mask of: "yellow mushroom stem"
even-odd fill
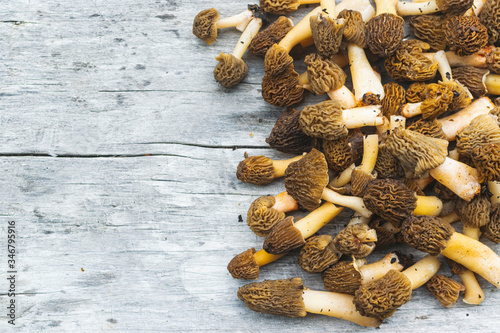
[[[283,177],[286,169],[290,163],[300,160],[304,155],[300,155],[293,158],[285,160],[272,160],[274,170],[275,174],[275,178],[282,177]]]
[[[441,76],[443,81],[446,82],[452,80],[452,74],[451,67],[447,58],[445,51],[440,50],[442,51],[439,51],[434,54],[434,58],[433,60],[438,63],[438,70]]]
[[[389,270],[394,269],[401,271],[404,267],[399,261],[398,256],[394,253],[388,253],[385,257],[378,261],[358,268],[360,274],[362,279],[361,284],[365,284],[375,280],[379,279],[385,275]]]
[[[293,197],[289,195],[287,191],[284,191],[275,196],[275,203],[271,208],[271,209],[275,209],[281,212],[288,212],[293,211],[298,209],[298,204],[294,198]]]
[[[448,141],[452,141],[456,139],[456,135],[459,131],[468,126],[473,119],[478,116],[482,114],[486,114],[495,107],[494,103],[487,97],[482,97],[477,99],[472,103],[461,110],[451,115],[438,120],[442,125],[442,129],[446,136]]]
[[[310,17],[317,14],[321,12],[321,8],[322,7],[318,6],[308,14],[296,25],[290,30],[284,38],[280,41],[278,45],[283,48],[288,52],[295,46],[301,42],[301,41],[306,39],[312,37],[312,34],[310,26]]]
[[[356,309],[353,302],[355,296],[332,292],[311,290],[306,288],[303,292],[302,296],[306,312],[335,317],[350,321],[362,326],[369,327],[376,327],[380,326],[381,322],[379,319],[362,316]]]
[[[327,92],[327,93],[331,100],[336,100],[342,103],[343,107],[349,109],[349,108],[353,108],[357,106],[357,102],[355,97],[353,93],[344,85],[343,86],[336,90],[331,90]]]
[[[336,188],[344,186],[350,182],[351,180],[352,172],[356,166],[354,163],[353,163],[333,179],[330,183],[331,186]]]
[[[481,186],[478,179],[478,173],[476,169],[465,164],[447,157],[446,156],[445,162],[436,168],[429,170],[429,174],[435,179],[463,199],[469,202],[474,196],[480,192]]]
[[[343,124],[344,122],[345,127],[349,129],[358,128],[366,126],[378,126],[384,124],[384,118],[378,115],[381,113],[381,105],[372,105],[370,106],[365,106],[342,110]]]
[[[306,239],[314,234],[333,219],[335,217],[343,210],[343,207],[337,207],[333,204],[329,202],[325,202],[318,208],[308,214],[308,215],[294,223],[294,227],[301,233],[303,238]]]
[[[336,5],[336,11],[335,16],[337,16],[341,11],[345,9],[354,10],[360,12],[362,16],[363,22],[368,22],[375,14],[375,8],[371,4],[369,0],[345,0],[340,3]]]
[[[487,0],[474,0],[472,7],[463,15],[466,16],[478,16],[480,13],[486,1]]]
[[[234,50],[232,54],[235,58],[241,59],[243,55],[249,46],[252,40],[259,31],[262,25],[262,19],[258,18],[253,18],[240,37]]]
[[[355,211],[359,212],[362,216],[366,217],[370,217],[373,213],[367,209],[364,203],[362,198],[359,197],[342,195],[328,188],[325,188],[321,198],[326,201],[337,204],[341,206],[347,207]]]
[[[379,149],[378,140],[378,134],[372,134],[364,137],[363,142],[363,156],[362,161],[358,168],[368,174],[371,174],[375,166],[377,160],[378,154],[378,147]]]
[[[492,45],[488,45],[471,55],[465,56],[461,56],[457,55],[454,51],[446,51],[446,56],[451,67],[472,66],[478,68],[487,68],[486,61],[487,56],[493,49]],[[426,57],[434,61],[434,57],[435,53],[421,53]]]
[[[478,282],[474,273],[470,270],[466,270],[462,273],[458,274],[462,282],[465,287],[465,293],[463,298],[463,302],[467,304],[478,305],[484,300],[485,296],[484,292]]]
[[[419,215],[438,216],[443,208],[443,203],[438,197],[434,196],[417,196],[417,200],[416,204],[417,206],[413,212],[413,215]]]
[[[500,182],[496,181],[489,181],[488,184],[488,188],[489,190],[492,195],[490,198],[491,204],[494,205],[500,203]]]
[[[462,220],[463,224],[462,234],[475,240],[479,241],[479,240],[481,233],[479,227],[476,227],[468,224],[463,222]]]
[[[417,288],[421,286],[427,282],[430,278],[436,274],[439,269],[441,264],[437,256],[432,256],[428,254],[421,259],[419,261],[402,272],[411,282],[412,290]]]
[[[485,78],[484,83],[486,87],[488,95],[489,94],[496,95],[500,95],[500,75],[496,74],[487,74]]]
[[[396,9],[398,2],[398,0],[375,0],[376,8],[376,13],[377,17],[378,15],[386,13],[395,15],[399,16]]]
[[[288,253],[285,253],[277,255],[271,254],[267,252],[263,249],[261,249],[254,254],[254,258],[258,266],[261,267],[275,261],[280,258],[287,254]]]
[[[459,160],[459,153],[457,149],[456,148],[448,152],[448,157],[455,160]]]
[[[423,15],[436,13],[441,11],[438,6],[435,0],[431,0],[423,2],[416,2],[406,1],[398,2],[397,7],[397,11],[400,16]]]
[[[353,43],[347,43],[348,55],[352,79],[353,84],[353,88],[357,103],[361,104],[364,96],[372,94],[377,95],[381,101],[385,94],[379,75],[372,68],[367,58],[363,48]]]
[[[440,217],[441,220],[445,222],[450,223],[450,224],[455,222],[460,221],[461,218],[460,217],[456,212],[454,209],[452,212],[446,215]]]
[[[446,248],[440,253],[443,255],[464,266],[479,275],[499,289],[500,289],[500,257],[492,250],[487,246],[482,243],[471,238],[456,232],[454,232],[446,245]]]
[[[359,224],[363,224],[368,225],[371,219],[370,217],[365,217],[360,214],[361,213],[355,212],[352,216],[347,226]]]
[[[253,14],[254,13],[250,10],[246,10],[238,14],[226,18],[220,19],[220,20],[216,22],[216,25],[217,29],[221,29],[225,28],[234,27],[238,30],[240,31],[244,31],[247,26],[254,17]]]
[[[335,19],[337,15],[336,16],[336,11],[335,9],[336,5],[335,0],[321,0],[320,3],[322,10],[323,15],[327,16],[325,17],[330,17],[333,19]]]

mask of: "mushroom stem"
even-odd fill
[[[300,155],[293,158],[285,160],[272,160],[273,166],[275,173],[275,177],[283,177],[286,169],[290,163],[300,160],[304,155]]]
[[[446,82],[452,80],[452,74],[451,67],[449,63],[445,52],[441,50],[442,51],[439,51],[434,54],[434,58],[433,60],[438,63],[438,70],[441,75],[443,81]]]
[[[399,259],[396,253],[388,253],[385,257],[378,261],[371,264],[365,265],[359,268],[358,271],[360,272],[362,279],[361,284],[365,284],[378,279],[385,275],[389,270],[394,269],[400,271],[403,269],[403,265],[399,261]]]
[[[254,258],[258,266],[261,267],[275,261],[280,258],[287,254],[288,253],[285,253],[277,255],[271,254],[267,252],[263,249],[261,249],[254,254]]]
[[[480,13],[483,7],[486,2],[486,0],[474,0],[472,7],[463,15],[466,16],[478,16]]]
[[[308,14],[296,25],[295,25],[279,43],[278,45],[283,48],[288,52],[295,46],[303,40],[312,37],[312,34],[310,26],[310,17],[317,14],[321,12],[321,8],[322,7],[318,6]]]
[[[377,160],[378,152],[378,134],[370,134],[372,135],[365,136],[363,140],[363,156],[362,161],[359,167],[361,171],[363,171],[368,174],[371,174],[375,166]]]
[[[397,11],[401,16],[420,15],[430,14],[435,13],[440,11],[440,10],[435,0],[429,0],[431,1],[419,2],[412,2],[408,1],[398,2],[397,7]]]
[[[372,68],[367,58],[363,48],[353,43],[347,43],[348,55],[354,91],[357,102],[360,105],[365,95],[378,95],[379,100],[382,100],[385,93],[380,78]]]
[[[375,14],[375,8],[371,4],[369,0],[344,0],[336,6],[336,11],[335,15],[337,16],[342,10],[346,9],[359,11],[361,14],[364,22],[369,21]]]
[[[253,18],[240,37],[234,50],[232,54],[235,58],[241,59],[243,55],[249,46],[252,40],[259,31],[262,25],[262,19],[258,18]]]
[[[400,128],[405,129],[406,127],[406,118],[402,116],[391,115],[390,118],[390,123],[389,130],[391,134],[395,129]]]
[[[446,248],[440,253],[448,258],[453,260],[479,275],[499,289],[500,289],[500,257],[492,250],[487,246],[478,241],[459,233],[454,232],[446,245]]]
[[[321,0],[320,3],[322,10],[322,12],[325,16],[333,18],[336,18],[336,14],[335,7],[336,7],[335,0]]]
[[[325,202],[318,208],[308,214],[308,215],[294,223],[294,227],[301,233],[303,238],[305,239],[313,235],[324,226],[340,213],[343,209],[343,207],[337,207],[333,204],[329,202]]]
[[[440,217],[442,221],[446,222],[451,224],[452,223],[456,222],[460,220],[460,216],[457,214],[455,210],[452,211],[452,212],[444,216]]]
[[[357,166],[353,163],[333,179],[330,183],[331,187],[341,187],[347,184],[351,181],[351,177],[353,169]]]
[[[481,233],[479,227],[472,226],[464,222],[462,231],[463,235],[464,235],[478,241],[480,237]]]
[[[342,87],[336,90],[331,90],[327,92],[327,93],[331,100],[335,100],[340,101],[343,105],[347,109],[356,107],[357,105],[356,99],[353,93],[344,85]]]
[[[298,209],[298,204],[293,197],[289,195],[287,191],[284,191],[275,196],[275,203],[271,208],[277,210],[281,212],[288,212],[293,211]]]
[[[461,56],[457,55],[454,51],[446,51],[446,56],[451,67],[471,66],[479,68],[487,68],[486,62],[486,58],[488,54],[492,52],[492,46],[488,45],[471,55],[465,56]],[[421,53],[425,56],[431,60],[434,60],[435,53]]]
[[[306,311],[312,313],[320,314],[348,320],[362,326],[369,327],[376,327],[380,326],[381,322],[379,319],[362,316],[356,309],[353,303],[354,296],[350,295],[324,291],[316,291],[308,289],[305,289],[302,295]]]
[[[413,265],[401,272],[411,281],[412,290],[417,288],[421,286],[427,282],[430,278],[436,274],[439,269],[441,264],[437,256],[432,256],[428,254]]]
[[[487,74],[484,82],[486,86],[488,95],[489,94],[496,95],[500,95],[500,75],[496,74]]]
[[[407,103],[402,106],[401,111],[403,116],[407,118],[409,118],[422,114],[422,112],[421,108],[422,102],[417,102],[419,103]]]
[[[484,292],[480,286],[478,282],[474,273],[470,270],[466,270],[462,273],[458,274],[462,282],[465,287],[465,293],[463,298],[463,302],[467,304],[478,305],[484,300],[485,296]]]
[[[326,201],[350,208],[358,212],[365,217],[370,217],[373,213],[366,208],[362,198],[353,196],[348,196],[342,195],[328,188],[325,188],[321,198]]]
[[[217,29],[227,28],[231,27],[235,27],[240,31],[244,31],[247,26],[254,17],[253,16],[253,12],[250,10],[246,10],[240,13],[217,21],[216,25]]]
[[[436,168],[429,170],[429,174],[435,179],[466,201],[470,201],[474,196],[480,192],[481,187],[478,178],[478,173],[476,169],[465,164],[446,157],[445,162]]]
[[[488,184],[488,189],[492,195],[490,198],[491,203],[492,205],[499,204],[500,202],[500,182],[496,181],[489,181]]]
[[[358,224],[364,224],[368,225],[368,222],[369,224],[371,218],[362,216],[360,213],[356,212],[352,215],[352,216],[348,224],[348,226]]]
[[[398,3],[398,0],[375,0],[376,8],[376,16],[386,13],[396,15],[398,15],[396,8]]]
[[[359,107],[343,110],[342,109],[342,114],[344,125],[349,129],[358,128],[366,126],[378,126],[384,123],[384,117],[378,117],[381,111],[381,105],[372,105],[370,106]]]
[[[438,216],[443,208],[443,203],[438,197],[434,196],[417,196],[417,200],[416,204],[417,206],[412,214],[415,215],[423,215]]]
[[[451,115],[441,119],[437,119],[442,123],[442,129],[446,136],[448,141],[452,141],[456,139],[456,134],[461,130],[469,125],[472,120],[479,115],[489,113],[489,111],[495,107],[495,106],[488,97],[482,97],[477,99],[469,105],[461,110]]]

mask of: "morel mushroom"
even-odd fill
[[[273,45],[279,43],[284,36],[293,28],[293,22],[288,18],[284,16],[280,16],[278,19],[271,24],[265,29],[259,32],[253,39],[249,47],[249,51],[253,54],[257,56],[264,57],[268,49]]]
[[[270,183],[276,178],[283,177],[286,169],[289,164],[302,158],[302,155],[286,160],[273,160],[265,156],[260,155],[258,156],[252,156],[245,159],[238,164],[236,175],[238,179],[246,183],[249,183],[257,185],[264,185]]]
[[[361,164],[353,169],[351,177],[351,194],[357,196],[362,196],[368,183],[375,179],[376,177],[372,175],[372,171],[374,170],[377,159],[378,153],[378,134],[373,134],[365,137],[363,141],[364,142],[363,157]]]
[[[379,147],[377,159],[374,169],[377,173],[379,179],[394,178],[404,178],[404,172],[398,160],[387,148],[384,144],[380,144]]]
[[[364,21],[362,15],[359,11],[354,10],[350,10],[344,9],[338,14],[338,18],[341,18],[345,20],[345,23],[343,32],[344,38],[346,42],[351,42],[360,46],[364,48],[366,45],[366,29]]]
[[[488,181],[500,181],[500,143],[488,143],[479,146],[474,149],[472,153],[472,159],[479,175],[478,176],[480,182],[482,183]]]
[[[258,18],[254,18],[248,25],[238,41],[236,46],[232,54],[220,53],[215,59],[219,62],[214,70],[214,77],[216,81],[224,87],[231,87],[242,81],[247,74],[248,70],[247,64],[241,59],[253,38],[258,32],[262,25],[262,19]]]
[[[486,64],[489,70],[497,74],[500,74],[500,48],[496,47],[486,56]]]
[[[424,102],[422,101],[426,99],[425,95],[427,84],[428,83],[422,82],[413,82],[408,88],[406,92],[406,99],[408,103],[415,103]]]
[[[462,233],[467,236],[476,240],[479,240],[480,234],[480,227],[487,225],[490,221],[491,207],[491,203],[488,197],[484,191],[468,202],[461,200],[457,201],[456,210],[463,224],[463,229]]]
[[[416,122],[410,125],[407,129],[413,131],[423,134],[423,135],[439,139],[447,140],[446,136],[443,131],[441,123],[435,119],[429,120],[421,119]]]
[[[487,28],[489,38],[488,40],[491,45],[497,42],[500,36],[500,5],[498,1],[492,0],[488,0],[485,4],[479,15],[479,19],[482,24]]]
[[[500,289],[500,257],[488,247],[480,242],[471,238],[455,232],[452,226],[441,221],[438,217],[424,216],[411,216],[403,222],[401,231],[403,235],[405,243],[421,251],[434,255],[441,254],[462,265],[481,276],[496,287]]]
[[[402,16],[419,15],[431,14],[439,12],[444,12],[451,16],[456,15],[460,15],[466,12],[473,4],[473,0],[429,0],[431,1],[419,2],[412,2],[408,1],[398,2],[397,9],[398,13]]]
[[[375,248],[375,243],[377,240],[377,235],[375,230],[370,228],[368,225],[361,223],[349,225],[336,235],[333,242],[337,250],[343,254],[359,258],[364,258],[371,254]]]
[[[285,280],[268,280],[261,282],[248,284],[238,289],[238,298],[243,301],[251,309],[258,312],[284,316],[289,317],[305,317],[308,312],[330,316],[348,320],[365,327],[377,327],[381,324],[381,320],[365,317],[361,315],[356,310],[352,302],[354,296],[324,291],[316,291],[306,288],[303,284],[301,279],[297,277]]]
[[[454,51],[446,51],[445,53],[449,63],[451,67],[472,66],[478,68],[487,68],[486,60],[488,55],[492,52],[493,48],[492,46],[487,45],[480,50],[471,55],[465,56],[461,56],[457,55]],[[425,56],[434,62],[435,53],[421,53]]]
[[[485,26],[481,24],[478,17],[474,16],[454,16],[449,19],[443,27],[447,43],[451,47],[449,48],[461,56],[470,55],[481,49],[483,47],[488,43],[488,32]]]
[[[387,57],[395,52],[404,37],[404,19],[398,15],[396,8],[398,1],[396,0],[375,0],[376,6],[376,16],[369,21],[366,26],[367,29],[368,45],[371,52],[381,57]]]
[[[476,147],[486,143],[500,143],[500,128],[493,116],[485,113],[474,118],[469,125],[456,134],[456,148],[459,154],[466,157],[471,157],[473,151]]]
[[[298,264],[303,270],[309,273],[320,273],[339,261],[341,254],[335,247],[333,243],[333,237],[329,235],[322,235],[318,236],[314,236],[309,238],[298,254]]]
[[[273,105],[281,107],[287,107],[300,102],[303,98],[304,88],[298,83],[299,75],[293,68],[293,64],[278,74],[273,74],[265,73],[262,82],[262,96],[265,101]]]
[[[427,85],[424,91],[425,99],[419,103],[408,103],[402,106],[401,111],[402,115],[408,118],[421,114],[423,119],[428,120],[433,120],[442,114],[446,112],[453,101],[454,97],[454,92],[445,85],[441,84],[432,83]]]
[[[485,298],[484,292],[478,282],[474,273],[463,266],[459,264],[448,258],[445,258],[447,262],[451,269],[452,273],[458,275],[462,282],[465,287],[465,292],[463,302],[467,304],[479,305]]]
[[[310,18],[310,25],[313,39],[319,54],[325,57],[329,57],[339,52],[340,44],[341,44],[345,20],[341,19],[335,19],[336,14],[335,7],[335,0],[320,0],[322,11],[316,15]]]
[[[489,70],[476,68],[471,66],[465,66],[463,67],[457,67],[452,69],[453,76],[459,81],[464,84],[475,97],[480,97],[486,95],[484,94],[500,95],[500,75],[496,74],[490,74]]]
[[[446,17],[443,15],[421,15],[411,17],[409,21],[411,27],[414,33],[416,38],[425,42],[429,44],[431,50],[437,51],[440,50],[444,50],[447,46],[444,32],[443,27],[446,21]]]
[[[345,170],[348,166],[352,164],[362,155],[363,147],[363,134],[358,130],[351,130],[347,137],[332,141],[328,140],[323,140],[322,146],[325,158],[329,169],[335,172],[339,172]],[[330,184],[335,187],[341,187],[347,184],[347,182],[343,184]]]
[[[305,57],[304,63],[307,65],[307,75],[309,84],[313,92],[318,95],[322,95],[332,90],[339,90],[344,84],[346,79],[346,75],[340,66],[339,66],[334,62],[327,58],[321,55],[313,53]]]
[[[233,278],[240,279],[258,279],[260,272],[260,267],[270,263],[280,258],[286,254],[286,253],[275,255],[267,253],[266,251],[262,249],[256,252],[254,248],[250,248],[234,257],[230,262],[227,267],[228,271],[229,271]]]
[[[266,236],[276,223],[284,219],[286,212],[297,210],[298,206],[297,202],[286,192],[282,192],[276,196],[262,196],[253,201],[247,213],[247,224],[254,233],[259,236]]]
[[[436,274],[440,266],[440,262],[438,257],[426,256],[410,267],[401,272],[395,270],[391,270],[381,278],[377,280],[361,286],[355,293],[354,298],[354,303],[357,310],[363,315],[371,317],[378,318],[382,320],[393,315],[397,309],[410,300],[412,291],[426,283],[430,278]]]
[[[495,243],[500,243],[500,206],[498,202],[495,202],[492,206],[492,211],[490,217],[490,222],[485,226],[481,228],[482,235],[491,241]]]
[[[435,274],[426,284],[428,289],[438,300],[444,307],[451,308],[455,306],[458,300],[459,296],[461,292],[465,291],[465,286],[459,283],[452,279],[439,274]]]
[[[382,114],[388,118],[392,115],[401,115],[400,107],[406,102],[406,91],[402,86],[395,82],[391,82],[383,85],[385,95],[383,99],[381,104],[382,108]]]
[[[260,5],[263,10],[272,14],[287,14],[297,10],[300,5],[316,4],[320,2],[320,0],[260,0]]]

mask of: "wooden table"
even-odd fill
[[[366,331],[351,323],[317,315],[294,319],[263,315],[249,310],[236,296],[237,289],[248,282],[233,279],[225,267],[233,256],[251,247],[261,248],[263,240],[249,231],[244,219],[250,203],[260,195],[278,193],[285,188],[280,180],[262,188],[238,182],[234,174],[245,153],[280,158],[290,157],[269,149],[265,141],[282,109],[265,103],[261,97],[262,60],[246,54],[249,72],[244,82],[232,89],[221,88],[213,79],[214,57],[221,52],[231,52],[239,36],[235,30],[224,31],[210,48],[191,34],[192,20],[199,10],[216,6],[224,17],[245,10],[246,4],[233,1],[129,0],[57,1],[17,0],[2,2],[0,17],[0,169],[0,297],[0,332],[14,330],[7,317],[9,300],[16,300],[16,329],[21,332],[100,332],[329,332]],[[414,291],[413,298],[379,328],[384,332],[442,331],[450,330],[498,332],[500,293],[482,279],[487,299],[478,308],[460,303],[453,309],[444,309],[424,287]],[[305,273],[296,265],[296,251],[261,270],[260,280],[301,276],[310,289],[324,289],[319,276]],[[15,221],[15,297],[8,297],[7,235],[9,221]],[[349,216],[345,211],[320,233],[335,233],[342,229]],[[300,107],[325,98],[308,95]],[[304,8],[291,16],[295,21],[308,10]],[[372,258],[379,259],[384,253],[378,252]],[[418,259],[424,254],[412,251]]]

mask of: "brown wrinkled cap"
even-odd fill
[[[242,60],[235,57],[231,54],[221,53],[215,59],[220,62],[216,66],[214,70],[214,77],[217,82],[224,87],[231,87],[239,83],[244,79],[248,72],[248,67],[246,63]]]
[[[323,280],[324,285],[327,290],[334,292],[354,295],[356,291],[361,285],[362,277],[359,271],[357,270],[352,261],[340,261],[331,267],[327,269],[323,272],[321,276]]]
[[[468,91],[466,87],[462,85],[459,81],[453,80],[448,81],[440,82],[439,81],[439,85],[445,86],[453,92],[453,99],[451,103],[448,108],[449,111],[456,111],[467,106],[471,103],[471,98]]]
[[[284,213],[277,210],[271,207],[275,204],[275,196],[262,196],[253,201],[248,211],[247,216],[247,223],[251,230],[257,235],[262,237],[267,235],[277,222],[281,221],[286,217]]]
[[[475,148],[471,156],[475,167],[479,174],[479,182],[483,183],[487,181],[500,181],[500,143],[487,143],[489,144],[484,144]]]
[[[377,249],[381,249],[394,245],[398,243],[398,241],[393,233],[384,228],[380,226],[381,227],[374,227],[375,230],[377,234],[377,238],[376,247]]]
[[[299,277],[283,280],[266,280],[262,282],[252,283],[246,285],[239,288],[237,294],[239,299],[243,301],[251,309],[258,312],[289,317],[303,317],[307,315],[302,295],[305,288]]]
[[[381,106],[382,114],[389,119],[391,115],[401,115],[400,107],[406,103],[406,91],[402,86],[395,82],[391,82],[383,85],[385,95],[381,102]]]
[[[338,14],[337,18],[344,18],[345,22],[343,34],[346,41],[356,44],[361,47],[365,49],[367,42],[365,21],[364,23],[361,12],[345,9]]]
[[[448,110],[449,107],[453,100],[454,96],[453,91],[449,89],[445,86],[440,84],[430,83],[432,84],[427,85],[425,93],[426,99],[422,103],[420,107],[422,114],[422,119],[435,119]]]
[[[293,219],[292,215],[275,224],[275,225],[267,236],[265,240],[263,245],[263,249],[267,252],[274,255],[285,253],[298,248],[304,245],[305,241],[300,231],[294,227]]]
[[[300,1],[296,0],[260,0],[260,6],[263,11],[273,14],[287,14],[292,12],[296,10],[300,5]]]
[[[367,208],[371,211],[397,227],[401,225],[402,221],[412,214],[416,207],[417,197],[415,193],[407,188],[402,181],[391,179],[378,179],[369,183],[365,191],[365,195],[363,196],[363,200]]]
[[[497,1],[486,1],[479,15],[479,19],[482,24],[486,27],[488,31],[489,41],[490,44],[494,44],[498,41],[500,34],[500,3]]]
[[[339,172],[344,170],[362,156],[363,146],[363,133],[357,129],[353,130],[350,130],[347,137],[331,141],[327,140],[323,140],[322,146],[326,160],[328,164],[328,168],[335,172]]]
[[[456,141],[458,154],[468,157],[472,155],[474,148],[487,143],[500,143],[500,129],[493,117],[488,114],[484,114],[474,118],[469,125],[458,132]]]
[[[228,264],[227,268],[233,278],[240,279],[257,279],[259,276],[259,266],[256,261],[254,255],[256,252],[254,248],[251,248],[239,254],[232,259]]]
[[[449,19],[443,27],[447,43],[451,50],[455,51],[456,54],[462,56],[470,55],[481,49],[483,47],[488,43],[488,33],[486,27],[480,23],[479,18],[475,16],[454,16]]]
[[[406,92],[406,98],[407,102],[412,103],[417,103],[422,102],[426,99],[425,94],[427,83],[423,82],[413,82],[408,88]]]
[[[500,205],[497,204],[492,207],[492,209],[490,217],[490,222],[486,225],[481,228],[482,236],[483,236],[492,241],[496,243],[500,243]]]
[[[342,69],[334,62],[327,58],[315,53],[306,56],[304,63],[307,65],[307,74],[310,86],[314,93],[318,95],[322,95],[331,90],[336,90],[340,88],[344,85],[346,79],[346,75]]]
[[[398,49],[389,57],[384,61],[384,65],[390,77],[398,81],[425,81],[432,80],[436,75],[438,64],[424,56],[422,52],[430,49],[429,44],[415,39],[412,39],[403,41]]]
[[[270,147],[282,152],[296,154],[301,154],[304,152],[308,152],[317,145],[317,139],[309,136],[302,132],[299,122],[301,111],[288,107],[281,115],[278,119],[266,141]]]
[[[343,254],[353,256],[357,258],[363,258],[367,256],[372,253],[375,248],[375,239],[371,242],[362,242],[359,240],[365,238],[367,233],[371,230],[369,226],[365,224],[361,223],[357,224],[349,225],[336,235],[333,242],[337,250]]]
[[[400,162],[405,172],[407,178],[419,177],[427,171],[436,167],[444,163],[447,153],[448,141],[429,137],[413,131],[397,128],[388,137],[385,144],[387,148]]]
[[[332,240],[334,239],[329,235],[321,235],[319,236],[314,236],[309,238],[298,254],[298,264],[303,270],[309,273],[320,273],[335,263],[340,259],[340,255],[333,244]]]
[[[378,178],[382,179],[391,178],[400,178],[404,177],[404,172],[398,160],[387,148],[384,144],[380,144],[377,159],[374,170],[377,172]]]
[[[265,101],[273,105],[281,107],[287,107],[299,103],[303,98],[304,88],[298,83],[298,73],[293,69],[293,65],[290,65],[285,71],[275,75],[265,74],[262,81],[262,96]]]
[[[456,208],[456,212],[460,217],[463,224],[474,227],[480,227],[484,226],[490,222],[491,207],[491,203],[487,194],[483,192],[476,196],[469,202],[461,199],[457,201]]]
[[[409,216],[402,224],[401,232],[404,238],[405,243],[413,247],[418,250],[428,253],[434,256],[438,255],[445,249],[448,242],[453,233],[455,232],[453,227],[448,223],[442,221],[439,217],[429,216]]]
[[[302,110],[299,121],[302,131],[310,136],[321,138],[328,140],[336,140],[348,136],[348,131],[343,122],[342,107],[341,101],[333,100],[329,100],[316,104],[307,106]]]
[[[403,178],[402,180],[406,187],[412,191],[414,191],[417,195],[421,196],[425,195],[423,191],[420,188],[419,181],[418,183],[419,178]]]
[[[436,0],[436,3],[438,7],[441,11],[446,13],[449,17],[455,15],[461,15],[465,13],[466,11],[472,7],[474,1],[472,0]]]
[[[404,37],[404,20],[402,17],[389,13],[385,13],[376,16],[369,20],[366,25],[368,46],[371,52],[380,57],[387,57],[393,54],[399,46]]]
[[[459,283],[452,279],[439,274],[435,274],[426,284],[428,289],[438,300],[444,307],[450,308],[455,306],[461,292],[465,291],[465,286]]]
[[[238,164],[236,175],[239,180],[243,182],[258,185],[264,185],[269,183],[273,181],[275,177],[275,172],[272,160],[268,157],[259,155],[260,156],[252,156],[245,159]]]
[[[447,140],[446,136],[442,129],[442,123],[435,119],[421,119],[407,127],[407,129],[416,132],[423,134],[423,135],[439,139]]]
[[[297,161],[290,163],[285,172],[285,186],[286,190],[298,203],[303,208],[311,211],[319,207],[323,191],[329,181],[327,162],[323,154],[319,151],[313,148],[310,152],[301,159]]]
[[[442,184],[438,182],[436,182],[434,188],[434,192],[435,192],[439,199],[447,201],[450,200],[458,200],[459,198],[455,193]]]
[[[217,28],[216,23],[220,20],[220,16],[218,12],[215,8],[209,8],[211,9],[204,10],[198,13],[194,20],[193,25],[193,34],[197,37],[203,40],[210,45],[216,40],[217,36]]]
[[[269,48],[271,48],[274,44],[278,44],[285,35],[293,28],[293,24],[291,22],[286,16],[281,16],[271,24],[265,29],[259,32],[252,40],[249,46],[248,50],[253,54],[257,56],[264,57]]]
[[[445,260],[450,268],[451,272],[454,274],[460,275],[466,272],[468,269],[460,264],[448,258],[444,257]]]
[[[351,174],[351,194],[355,196],[362,197],[364,193],[365,189],[368,184],[368,183],[377,178],[377,177],[371,174],[372,173],[368,174],[360,169],[359,165],[358,167],[354,168],[354,169]]]
[[[324,15],[321,13],[310,17],[310,26],[315,45],[318,51],[318,53],[325,57],[330,57],[338,53],[342,39],[344,27],[344,23],[340,24],[336,20]]]
[[[272,76],[275,76],[287,70],[289,66],[293,66],[293,59],[288,53],[285,49],[277,44],[272,45],[266,53],[264,63],[265,74],[268,74]]]
[[[496,47],[498,48],[494,48],[487,56],[486,59],[486,63],[489,70],[497,74],[500,74],[500,48]],[[499,5],[499,9],[500,11],[500,7]]]
[[[354,300],[355,307],[361,314],[365,316],[378,318],[383,320],[393,315],[396,310],[411,299],[412,288],[411,287],[411,281],[403,274],[397,270],[393,269],[381,278],[377,280],[361,286],[355,293]]]
[[[445,50],[446,46],[447,46],[444,32],[443,27],[446,21],[446,17],[443,15],[418,15],[410,18],[409,21],[411,27],[414,33],[416,38],[425,42],[429,44],[430,50],[434,51]]]
[[[478,98],[484,96],[486,93],[486,87],[482,79],[490,72],[486,69],[482,69],[471,66],[463,66],[459,67],[452,68],[452,75],[454,79],[458,81],[466,87],[470,91],[474,98]]]

